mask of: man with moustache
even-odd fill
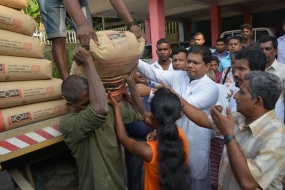
[[[278,43],[276,38],[272,36],[263,36],[259,41],[259,49],[265,54],[266,58],[266,66],[265,71],[276,75],[280,78],[281,82],[284,83],[285,77],[285,65],[277,61],[276,58]],[[276,104],[275,109],[276,114],[280,121],[284,122],[284,103],[283,93],[282,93]]]
[[[235,82],[235,86],[239,88],[245,78],[243,77],[251,71],[265,71],[266,63],[266,57],[261,51],[255,50],[251,51],[246,49],[242,49],[241,51],[237,53],[235,57],[237,59],[236,60],[232,67],[232,71],[234,78]],[[283,122],[284,120],[284,107],[282,97],[280,100],[279,98],[275,106],[275,112],[278,119]],[[237,111],[236,110],[236,102],[234,98],[234,94],[238,91],[236,90],[232,96],[230,100],[230,104],[231,112]]]
[[[235,36],[234,36],[229,39],[229,41],[228,45],[230,54],[231,52],[234,53],[239,51],[242,47],[241,41],[239,37]],[[231,66],[231,62],[230,55],[229,53],[227,56],[220,60],[219,69],[218,67],[219,72],[226,72],[226,70],[225,69]]]
[[[216,41],[216,50],[212,53],[212,57],[213,56],[217,57],[220,61],[227,56],[228,56],[229,52],[226,49],[226,40],[222,38],[218,38]]]
[[[171,65],[172,61],[170,57],[170,56],[172,52],[171,45],[169,40],[165,38],[162,38],[158,40],[156,46],[157,50],[156,51],[158,58],[158,60],[153,63],[152,66],[153,67],[162,70],[173,70],[172,63]]]
[[[171,47],[170,42],[169,40],[165,38],[162,38],[158,40],[156,46],[157,50],[156,51],[158,58],[152,65],[151,63],[151,67],[158,70],[173,70],[172,60],[170,57],[172,51]],[[137,84],[137,89],[140,95],[142,96],[146,96],[150,95],[151,91],[151,88],[146,85],[142,84]],[[151,84],[155,86],[156,85],[160,86],[160,84],[153,81],[150,81],[150,85]],[[145,61],[139,60],[139,62],[143,62]]]
[[[247,23],[242,25],[241,26],[242,43],[242,46],[243,48],[247,48],[249,50],[258,50],[258,42],[254,42],[251,38],[253,32],[252,29],[252,25]]]
[[[155,82],[160,83],[163,81],[169,85],[190,104],[201,110],[207,114],[209,114],[209,109],[216,104],[219,96],[219,90],[216,85],[206,74],[209,68],[212,54],[209,48],[201,45],[197,45],[190,48],[187,53],[187,58],[186,71],[164,71],[155,69],[146,63],[139,62],[138,67],[139,71],[147,77]],[[186,136],[190,147],[189,156],[189,163],[191,170],[191,189],[198,190],[211,189],[210,176],[210,166],[209,157],[211,133],[210,130],[201,128],[189,120],[187,116],[183,114],[176,124],[182,129]]]
[[[206,42],[205,41],[204,35],[200,32],[199,32],[195,34],[194,37],[194,45],[202,45]]]
[[[235,84],[235,85],[238,89],[242,83],[244,79],[245,78],[243,77],[251,71],[265,71],[266,59],[265,55],[261,52],[257,50],[253,50],[253,51],[245,49],[240,50],[235,56],[235,62],[232,66],[232,73],[234,78]],[[230,101],[230,105],[231,111],[232,112],[236,111],[236,102],[234,98],[234,94],[239,90],[236,90],[231,97]]]
[[[187,51],[186,49],[182,47],[177,47],[179,48],[174,49],[172,53],[172,66],[174,70],[184,70],[186,69],[187,55]]]
[[[191,120],[199,126],[214,130],[215,132],[223,135],[225,144],[220,164],[218,184],[218,190],[262,189],[279,190],[283,189],[282,179],[285,173],[285,130],[284,125],[277,118],[273,109],[282,90],[281,80],[275,75],[270,73],[257,71],[252,71],[245,75],[239,91],[234,96],[237,102],[237,112],[231,113],[228,108],[226,116],[220,113],[221,107],[213,106],[210,111],[212,115],[206,114],[188,103],[181,97],[182,110]],[[240,66],[234,68],[234,71],[244,74],[243,70],[248,70],[247,58],[243,55],[239,55],[242,59],[238,58],[236,63]],[[253,68],[258,68],[258,63],[250,66]],[[171,88],[168,86],[164,85],[165,88]],[[169,89],[173,92],[175,90]]]

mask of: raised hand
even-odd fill
[[[77,64],[81,65],[82,64],[84,65],[88,63],[88,61],[87,60],[91,58],[92,60],[92,58],[89,52],[82,47],[81,45],[77,45],[74,49],[73,52],[72,59],[77,62]]]

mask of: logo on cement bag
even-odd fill
[[[9,119],[9,125],[14,124],[20,122],[22,122],[27,121],[32,119],[31,114],[30,112],[25,112],[27,113],[24,113],[16,115],[11,116],[7,119]]]
[[[16,90],[12,90],[0,91],[0,100],[2,99],[17,98],[21,98],[21,91],[18,89],[14,89]]]
[[[54,89],[51,85],[50,87],[46,87],[46,92],[48,95],[52,95],[54,93]]]
[[[58,107],[54,107],[54,112],[55,114],[59,114],[63,111],[62,110],[61,106],[56,106]]]
[[[116,32],[118,33],[113,33],[107,34],[107,35],[110,40],[114,40],[126,37],[125,33],[123,32]]]
[[[23,42],[23,49],[26,51],[31,51],[32,49],[32,44],[30,43],[25,42],[24,44]]]
[[[31,72],[35,74],[38,74],[40,71],[40,66],[38,65],[32,65],[31,68]]]
[[[0,73],[5,73],[5,64],[0,64]]]
[[[13,19],[11,23],[13,27],[17,29],[22,27],[22,21],[17,19]]]

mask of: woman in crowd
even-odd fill
[[[213,56],[212,56],[210,64],[210,69],[215,73],[216,79],[216,83],[220,83],[221,78],[222,76],[222,72],[220,72],[218,71],[219,63],[219,59],[217,57]]]
[[[145,172],[144,190],[176,190],[174,189],[186,190],[190,189],[189,175],[190,173],[188,163],[188,144],[185,136],[183,132],[175,123],[181,116],[181,101],[175,94],[164,88],[160,88],[156,92],[150,104],[151,111],[146,120],[152,121],[146,124],[157,129],[157,136],[156,140],[145,142],[139,142],[127,136],[124,125],[122,121],[119,105],[109,92],[112,106],[113,104],[115,115],[115,124],[116,134],[119,141],[127,150],[143,159]]]

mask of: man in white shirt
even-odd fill
[[[247,74],[251,71],[265,71],[266,60],[266,56],[260,51],[256,50],[252,51],[253,50],[242,49],[241,51],[236,54],[236,60],[232,67],[232,70],[234,77],[236,87],[240,88],[238,87],[243,83],[244,77]],[[275,107],[275,112],[277,117],[280,121],[284,122],[284,107],[283,100],[279,99],[276,104]],[[237,111],[236,110],[236,102],[234,98],[233,99],[235,92],[230,99],[230,104],[231,112]]]
[[[285,66],[284,64],[279,62],[275,59],[278,49],[277,50],[278,43],[276,38],[272,36],[265,36],[259,39],[259,50],[261,50],[266,56],[266,66],[265,71],[273,74],[277,75],[280,79],[282,82],[285,78]]]
[[[162,38],[158,40],[156,46],[157,50],[156,51],[158,58],[158,60],[154,62],[151,66],[158,69],[165,70],[173,70],[172,64],[172,60],[171,60],[170,56],[172,52],[171,45],[169,40],[165,38]]]
[[[236,110],[236,102],[234,98],[233,98],[235,93],[240,90],[239,89],[242,83],[245,75],[247,74],[251,71],[265,71],[265,67],[266,59],[265,55],[261,52],[256,50],[253,51],[245,49],[240,50],[242,51],[237,52],[235,56],[235,61],[233,65],[232,63],[232,72],[235,82],[235,86],[237,87],[233,93],[230,100],[230,104],[231,112],[235,112]]]
[[[205,74],[208,70],[212,55],[210,49],[204,46],[198,45],[200,46],[194,46],[189,49],[187,53],[187,58],[186,71],[166,71],[155,69],[146,63],[142,62],[139,62],[138,67],[139,71],[152,80],[156,82],[164,82],[169,85],[181,96],[189,103],[209,115],[210,108],[216,104],[219,96],[219,90],[216,84]],[[190,147],[189,156],[189,163],[191,170],[191,190],[204,190],[211,189],[210,178],[210,168],[209,155],[211,134],[211,130],[201,128],[189,120],[187,116],[183,114],[181,118],[177,121],[177,125],[183,130],[187,138]]]
[[[284,35],[278,38],[278,55],[277,60],[283,64],[285,64],[285,34]],[[282,28],[285,33],[285,21],[285,20],[284,18]]]
[[[280,79],[282,83],[284,83],[285,77],[285,65],[279,62],[275,59],[277,52],[278,43],[276,38],[272,36],[263,36],[259,41],[259,48],[266,56],[266,65],[265,72],[268,72],[277,75]],[[276,104],[275,109],[276,114],[282,123],[284,123],[284,95],[282,92],[281,95]]]
[[[156,45],[157,49],[156,51],[158,58],[155,62],[151,64],[151,68],[152,67],[159,70],[173,70],[172,60],[170,57],[170,56],[172,52],[171,46],[169,40],[165,38],[162,38],[158,40]],[[146,96],[150,95],[151,89],[150,87],[143,84],[137,84],[136,86],[138,91],[141,96]],[[153,85],[161,85],[153,81],[151,81],[149,82]],[[142,62],[142,60],[138,60],[141,62]]]

